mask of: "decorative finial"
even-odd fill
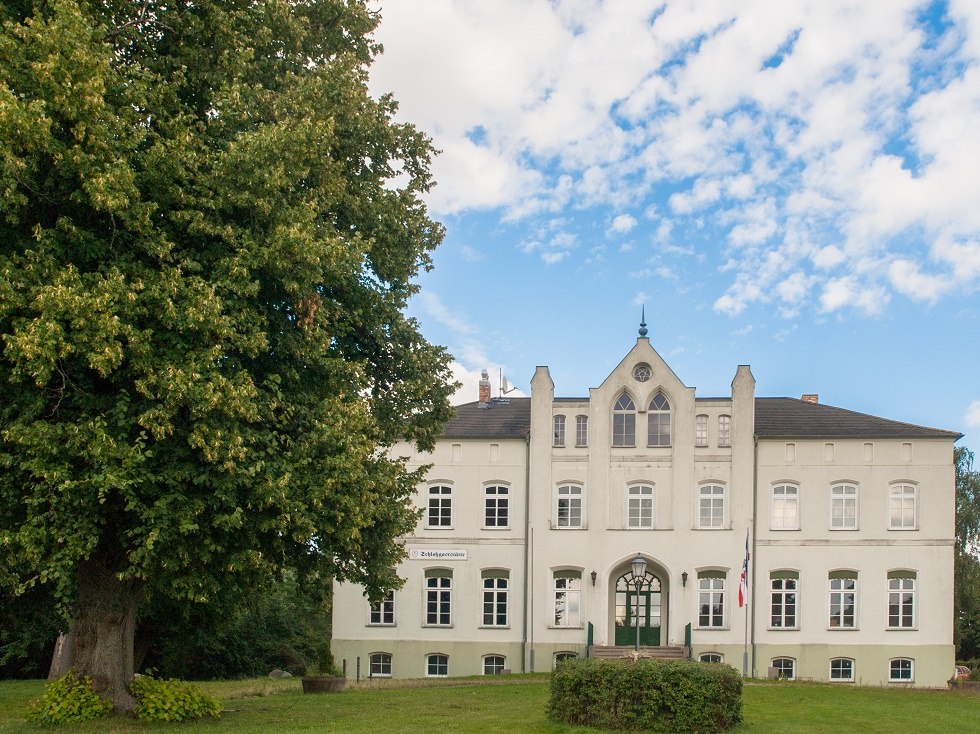
[[[646,338],[648,331],[646,327],[645,316],[645,305],[641,307],[641,320],[639,332],[639,336],[642,338]]]

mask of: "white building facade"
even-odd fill
[[[649,652],[680,650],[696,659],[727,663],[756,678],[771,675],[842,683],[944,687],[952,672],[954,485],[953,445],[958,433],[896,422],[819,404],[816,398],[757,398],[751,368],[738,366],[728,397],[699,397],[677,377],[650,344],[643,327],[639,340],[613,372],[585,398],[558,398],[547,367],[536,368],[529,398],[491,399],[487,381],[478,402],[460,406],[432,454],[418,454],[405,444],[394,448],[414,466],[432,464],[416,500],[423,513],[415,534],[403,539],[409,556],[398,571],[406,583],[380,604],[369,605],[358,585],[335,586],[332,650],[349,677],[427,677],[551,670],[561,656],[597,654],[607,647],[640,645]],[[647,564],[644,578],[633,577],[630,563],[639,556]],[[747,582],[739,589],[748,548]]]

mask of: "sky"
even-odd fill
[[[425,199],[431,215],[446,227],[446,236],[408,309],[428,339],[449,349],[461,387],[453,403],[475,401],[480,370],[489,369],[496,396],[500,373],[524,396],[536,365],[548,365],[559,397],[586,397],[633,347],[643,308],[651,344],[697,396],[727,396],[738,364],[751,364],[758,396],[819,395],[821,403],[965,434],[959,443],[980,450],[980,3],[973,0],[676,1],[614,0],[383,0],[372,5],[383,18],[374,36],[385,48],[371,70],[372,93],[392,93],[400,105],[397,119],[424,130],[440,153],[431,165],[437,184]]]

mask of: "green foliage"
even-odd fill
[[[444,232],[427,214],[420,197],[431,187],[431,142],[410,125],[394,122],[395,101],[369,95],[366,71],[378,48],[368,37],[378,21],[362,0],[230,0],[212,3],[56,0],[3,4],[0,20],[0,392],[0,568],[23,568],[18,584],[49,586],[66,608],[91,583],[83,563],[139,594],[209,601],[233,584],[244,589],[287,566],[303,581],[326,586],[335,578],[364,584],[373,597],[400,584],[394,570],[405,551],[395,540],[417,522],[411,499],[424,470],[413,471],[386,450],[401,437],[428,448],[451,413],[449,355],[427,342],[403,311]]]
[[[567,723],[614,729],[639,729],[658,732],[719,732],[735,727],[742,720],[741,707],[742,679],[733,668],[723,665],[712,665],[689,661],[659,661],[655,660],[619,661],[592,659],[571,659],[561,662],[552,677],[548,714],[551,719]]]
[[[217,699],[188,683],[174,679],[162,680],[143,675],[133,680],[129,687],[130,691],[139,702],[135,710],[138,718],[150,721],[162,721],[175,722],[206,717],[219,718],[222,709]]]
[[[957,659],[980,657],[980,557],[980,473],[973,469],[974,454],[967,447],[956,447],[954,455],[956,474],[956,536],[954,562],[954,637]]]
[[[69,671],[66,675],[46,685],[44,695],[29,705],[27,716],[28,721],[46,724],[66,724],[83,722],[108,716],[113,710],[112,704],[94,692],[91,680],[86,676],[76,676],[74,671]]]

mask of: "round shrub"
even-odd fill
[[[161,680],[144,675],[133,680],[129,687],[130,691],[138,702],[135,712],[138,718],[145,720],[175,722],[204,717],[220,717],[221,706],[217,699],[192,685],[175,679]]]
[[[27,717],[28,721],[46,724],[63,724],[83,722],[108,716],[113,710],[112,704],[93,691],[91,679],[87,676],[76,676],[72,670],[62,677],[45,685],[45,693],[41,698],[32,702],[28,710]]]

